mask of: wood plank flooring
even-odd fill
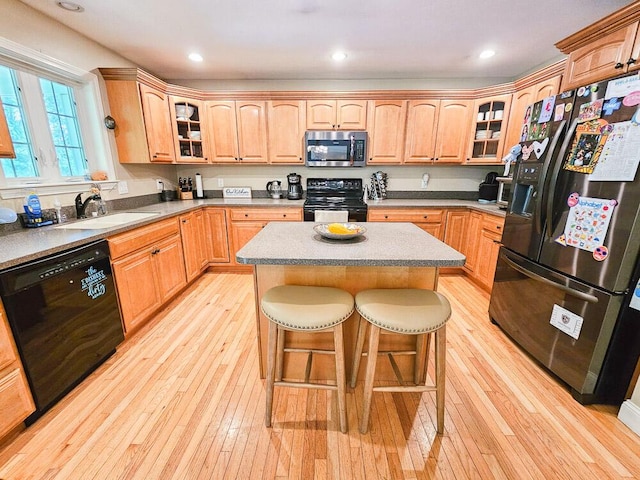
[[[640,439],[616,418],[618,408],[607,406],[582,406],[573,400],[567,390],[514,345],[487,319],[488,296],[463,276],[441,276],[438,289],[450,299],[454,312],[447,331],[447,378],[445,435],[435,435],[435,394],[375,393],[368,435],[358,433],[358,418],[362,402],[362,383],[347,394],[349,433],[340,434],[334,393],[326,390],[275,389],[273,428],[264,427],[265,386],[258,374],[252,275],[208,273],[201,278],[57,406],[0,450],[0,479],[334,479],[603,479],[640,478]]]

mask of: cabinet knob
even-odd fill
[[[497,230],[501,230],[502,227],[498,225],[497,227],[496,225]]]
[[[425,215],[424,214],[423,219],[427,219],[428,217],[429,216]]]
[[[248,218],[249,215],[248,214],[244,214],[244,217],[247,218]]]
[[[615,64],[614,68],[617,69],[622,69],[624,66],[624,64],[620,62],[619,62]]]
[[[285,214],[283,214],[283,218],[286,218],[287,215]]]
[[[626,63],[628,66],[632,65],[636,63],[636,59],[635,59],[631,57],[630,57]]]
[[[438,161],[439,159],[439,157],[435,157],[434,160],[434,161]]]
[[[384,218],[387,219],[389,218],[388,215],[385,215]]]

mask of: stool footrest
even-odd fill
[[[297,388],[308,388],[330,390],[337,390],[337,386],[329,384],[323,384],[304,382],[297,382],[279,381],[274,382],[274,386],[281,386]]]
[[[373,387],[373,391],[388,392],[427,392],[436,391],[436,386],[408,385],[410,386],[385,386]]]

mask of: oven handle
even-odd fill
[[[564,285],[559,284],[553,281],[528,270],[507,257],[508,256],[503,253],[499,256],[506,262],[509,267],[536,281],[556,288],[572,296],[589,303],[598,303],[598,298],[592,295],[581,292]]]

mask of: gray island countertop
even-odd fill
[[[361,237],[348,240],[331,240],[325,239],[315,232],[313,222],[271,222],[246,244],[236,255],[237,261],[244,264],[283,265],[367,266],[455,267],[464,265],[465,256],[411,223],[403,223],[367,222],[362,224],[367,230]]]

